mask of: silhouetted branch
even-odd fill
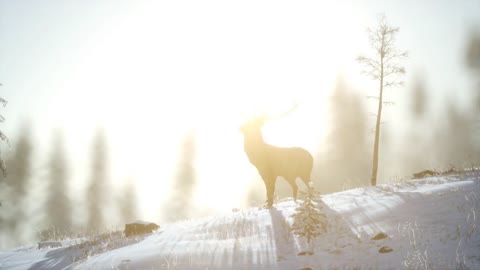
[[[382,103],[385,105],[389,106],[394,105],[395,105],[395,102],[389,101],[383,101]]]
[[[9,142],[8,138],[4,133],[0,131],[0,140],[5,141],[8,145],[9,143]]]
[[[404,84],[404,82],[402,81],[389,81],[391,82],[387,82],[383,85],[384,87],[385,88],[392,87],[403,86]]]

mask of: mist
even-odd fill
[[[238,130],[245,118],[261,112],[280,113],[292,104],[298,104],[298,111],[269,123],[263,130],[266,142],[280,146],[298,146],[307,149],[314,157],[312,180],[319,191],[324,194],[370,185],[372,169],[376,101],[370,97],[375,94],[376,82],[364,77],[355,59],[368,45],[364,28],[370,25],[378,12],[383,12],[399,29],[399,46],[407,50],[405,85],[386,91],[385,96],[392,104],[384,107],[380,136],[378,184],[410,180],[416,172],[424,170],[464,170],[480,166],[480,33],[479,8],[476,0],[455,4],[440,3],[438,15],[431,12],[431,4],[419,3],[411,19],[409,5],[402,2],[348,1],[337,4],[294,6],[277,3],[226,7],[213,4],[186,11],[181,7],[120,4],[114,8],[108,3],[77,6],[62,5],[51,12],[36,5],[0,4],[5,16],[0,22],[0,31],[5,38],[0,47],[0,96],[9,102],[2,111],[1,131],[9,137],[9,144],[1,143],[1,154],[6,163],[7,176],[0,176],[0,248],[23,245],[41,240],[122,228],[127,223],[140,219],[160,224],[263,205],[266,198],[262,179],[243,152],[243,138]],[[275,196],[277,201],[292,196],[288,182],[278,179]],[[157,18],[159,9],[165,17]],[[52,29],[45,36],[42,29]],[[306,187],[298,180],[300,190]]]

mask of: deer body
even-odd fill
[[[275,190],[275,185],[276,179],[280,176],[284,178],[291,186],[294,200],[296,200],[298,188],[296,184],[296,179],[300,177],[307,186],[310,180],[313,163],[313,158],[311,154],[303,148],[297,147],[278,147],[265,143],[261,132],[261,128],[264,122],[262,118],[255,118],[242,127],[242,131],[244,135],[244,150],[251,164],[256,167],[264,182],[266,188],[267,198],[266,206],[270,208],[273,204],[273,198]]]

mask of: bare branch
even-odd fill
[[[391,53],[387,54],[384,59],[384,63],[387,63],[391,61],[392,59],[401,60],[408,57],[408,52],[406,51],[400,52],[400,53],[395,50],[391,50]]]
[[[392,106],[396,104],[395,102],[389,101],[384,101],[381,103],[387,106]]]
[[[403,86],[404,84],[404,82],[402,81],[388,81],[390,82],[386,82],[383,86],[385,88],[390,87],[394,87]]]
[[[400,75],[404,75],[406,71],[404,67],[403,66],[395,65],[390,65],[385,67],[384,68],[384,77],[387,77],[394,74]]]
[[[379,78],[380,74],[380,64],[376,61],[372,59],[368,58],[364,56],[358,56],[356,60],[362,65],[366,68],[361,72],[371,77],[375,80]]]
[[[294,103],[292,107],[286,111],[281,113],[282,114],[271,116],[273,115],[265,115],[265,113],[262,117],[265,119],[263,120],[273,120],[278,119],[284,117],[294,111],[298,108],[298,103]]]
[[[0,140],[5,141],[8,145],[9,143],[9,142],[8,138],[4,133],[0,131]]]

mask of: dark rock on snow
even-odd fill
[[[315,253],[311,251],[303,251],[299,253],[298,252],[298,256],[301,256],[312,255]]]
[[[124,232],[126,237],[132,236],[133,235],[137,235],[151,233],[156,230],[159,229],[160,226],[154,223],[142,221],[135,221],[137,222],[130,223],[125,225],[125,229]]]
[[[381,232],[377,234],[370,240],[379,240],[384,239],[388,237],[385,233]]]
[[[385,246],[383,246],[379,249],[379,253],[388,253],[393,251],[393,249],[389,247]]]

